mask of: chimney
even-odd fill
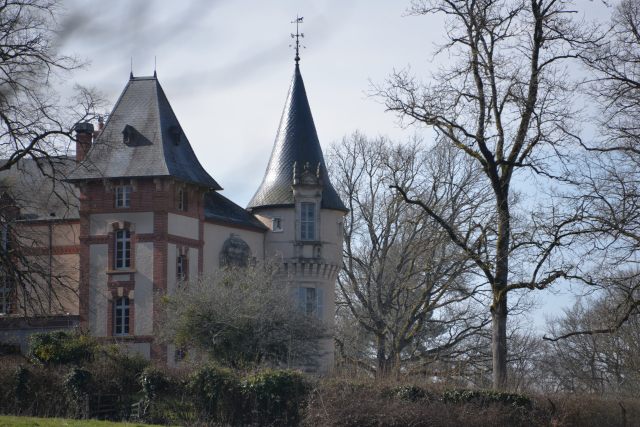
[[[98,129],[96,130],[92,133],[93,139],[94,142],[98,136],[103,129],[104,127],[104,121],[102,116],[98,116]]]
[[[76,163],[78,164],[82,162],[86,156],[90,149],[92,145],[94,128],[93,124],[86,122],[79,123],[75,126],[76,136]]]

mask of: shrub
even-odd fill
[[[472,402],[485,403],[500,403],[508,406],[529,408],[531,404],[531,397],[521,394],[497,391],[495,390],[469,389],[457,389],[447,389],[442,394],[442,400],[446,403],[468,403]]]
[[[240,382],[236,374],[229,369],[211,365],[205,365],[191,374],[188,379],[188,390],[193,400],[194,408],[200,418],[205,420],[231,422],[235,420],[235,414],[243,412],[240,390]]]
[[[31,335],[28,354],[32,358],[46,365],[53,364],[80,364],[93,358],[96,345],[94,340],[85,334],[65,331],[56,331],[49,333],[35,333]]]
[[[407,385],[405,386],[395,386],[383,391],[383,393],[389,397],[398,397],[403,400],[411,402],[415,402],[422,399],[428,398],[433,401],[433,395],[422,388],[416,385]]]
[[[245,405],[252,409],[253,417],[246,421],[261,424],[294,425],[299,423],[301,419],[302,408],[306,405],[308,393],[310,392],[310,386],[301,373],[293,370],[266,370],[246,379],[242,383],[242,392],[246,400]],[[251,412],[245,410],[245,414]]]

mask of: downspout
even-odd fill
[[[53,256],[52,251],[53,242],[52,235],[52,224],[50,221],[48,225],[49,233],[49,258],[48,281],[48,314],[51,315],[52,305],[52,301],[51,303],[52,295],[52,260]]]

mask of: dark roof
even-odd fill
[[[19,209],[19,215],[18,220],[30,221],[73,220],[79,219],[79,199],[77,190],[66,179],[69,172],[75,169],[75,159],[71,157],[52,158],[35,160],[31,159],[24,159],[7,170],[0,172],[0,197],[10,199]],[[0,163],[5,163],[3,159]]]
[[[70,180],[113,178],[172,177],[218,190],[222,189],[214,179],[203,169],[181,127],[156,77],[131,78],[117,102],[102,131],[96,140],[81,167],[72,173]]]
[[[246,208],[251,209],[272,206],[292,206],[294,202],[292,189],[293,173],[293,166],[296,161],[299,168],[309,162],[314,171],[319,162],[322,166],[324,182],[321,207],[327,209],[347,210],[330,182],[304,86],[298,63],[295,69],[276,138],[267,169],[261,185]]]
[[[253,229],[260,231],[266,231],[268,228],[253,215],[249,212],[215,191],[205,194],[204,203],[204,211],[205,219]]]

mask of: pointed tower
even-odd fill
[[[347,210],[330,182],[298,63],[299,58],[296,54],[296,65],[275,142],[263,181],[247,208],[269,228],[265,240],[266,255],[279,255],[283,257],[285,272],[293,279],[299,302],[310,314],[317,315],[330,325],[334,325],[335,301],[335,282],[342,265],[342,230],[343,218]],[[326,370],[333,366],[333,341],[329,340],[321,345],[324,352],[320,369]]]
[[[237,225],[244,230],[254,230],[262,242],[264,225],[235,214],[240,210],[246,217],[248,213],[216,193],[221,187],[204,169],[198,160],[155,74],[151,77],[131,77],[99,134],[93,139],[92,125],[77,126],[80,156],[76,169],[69,178],[80,190],[80,233],[79,288],[80,324],[96,336],[125,341],[142,354],[155,360],[172,362],[174,358],[169,347],[153,344],[154,322],[159,309],[153,297],[159,293],[171,293],[178,280],[196,280],[204,270],[206,249],[208,253],[207,265],[212,265],[220,256],[215,252],[222,239],[209,239],[205,248],[205,235],[212,226],[220,237]],[[205,224],[212,216],[217,225]]]

